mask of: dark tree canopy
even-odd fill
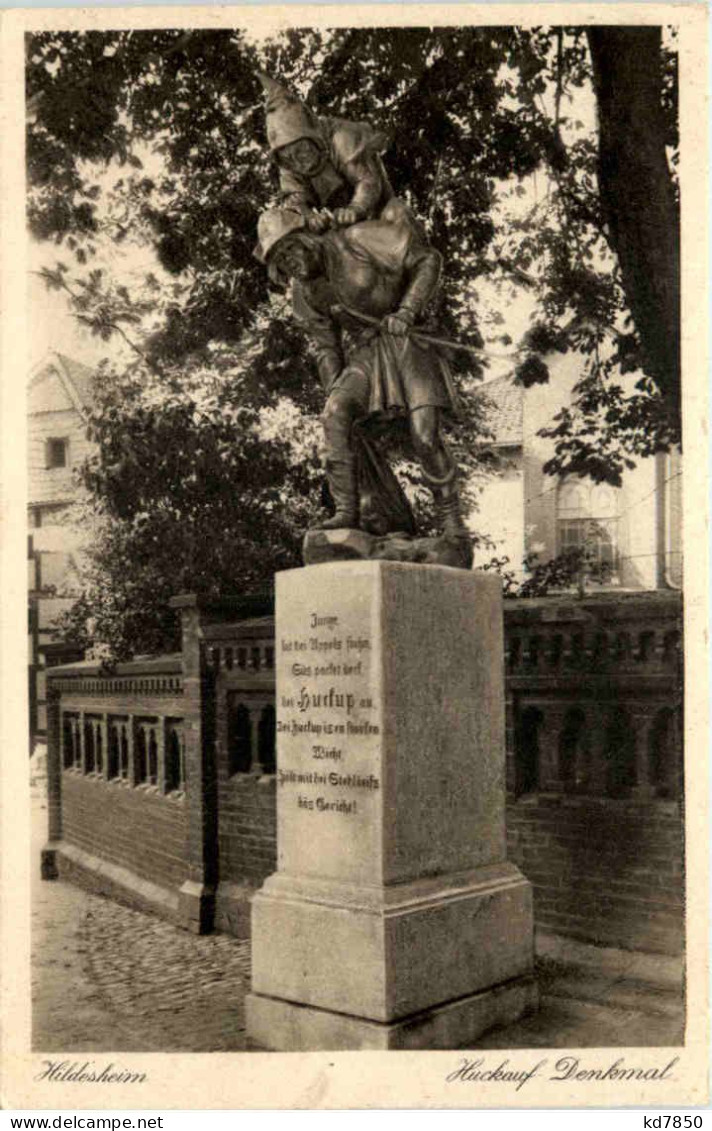
[[[190,374],[218,373],[227,399],[257,416],[233,424],[233,436],[249,447],[258,415],[291,403],[293,430],[319,409],[307,344],[253,254],[258,214],[274,197],[278,179],[267,148],[258,68],[278,77],[321,113],[367,119],[392,135],[386,163],[396,192],[407,197],[448,265],[437,314],[444,333],[492,351],[512,352],[512,367],[524,385],[548,379],[547,356],[574,349],[581,358],[581,377],[571,406],[562,409],[549,430],[557,449],[546,470],[588,475],[617,484],[630,461],[679,441],[678,329],[675,57],[657,29],[484,27],[412,28],[293,29],[261,42],[234,29],[37,33],[27,38],[29,224],[34,237],[56,244],[59,263],[45,273],[48,284],[64,290],[76,315],[107,341],[116,335],[131,342],[135,363],[122,378],[135,392],[108,411],[109,384],[99,397],[93,429],[102,452],[83,478],[105,513],[129,527],[141,512],[155,513],[156,499],[140,485],[178,474],[153,456],[150,428],[163,428],[161,410],[137,393],[149,377],[171,397],[177,387],[186,417],[197,396]],[[474,470],[484,451],[483,403],[475,388],[488,360],[457,366],[470,418],[456,439],[460,456]],[[120,286],[94,265],[101,249],[135,245],[153,249],[158,265],[132,288]],[[318,464],[314,451],[297,475],[282,451],[265,454],[265,467],[291,495],[311,499]],[[533,308],[531,327],[521,342],[501,341],[507,306],[524,292]],[[266,487],[228,460],[218,462],[245,493],[245,515],[262,506]],[[195,436],[185,433],[182,458],[204,474],[201,434],[214,436],[220,409],[212,406],[209,429],[193,421]],[[278,565],[277,543],[294,555],[298,542],[278,524],[260,563],[265,578]],[[141,468],[113,459],[115,445],[141,450]],[[580,106],[592,106],[595,90],[601,129],[578,117]],[[216,501],[202,497],[190,504],[196,512]],[[253,582],[257,575],[238,571],[236,581]]]
[[[603,211],[612,244],[618,256],[626,298],[640,336],[644,368],[660,390],[673,427],[679,431],[680,395],[680,287],[679,212],[675,187],[669,174],[666,147],[677,143],[667,127],[664,104],[661,29],[654,28],[596,27],[588,30],[600,124],[598,176]]]

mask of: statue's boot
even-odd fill
[[[329,486],[336,509],[335,515],[317,524],[319,529],[331,530],[341,528],[358,528],[358,498],[356,476],[355,460],[352,456],[350,459],[332,460],[327,461],[326,470]]]
[[[439,501],[439,512],[441,519],[444,537],[469,538],[470,534],[461,514],[459,494],[457,487],[453,484],[452,488],[444,492]]]
[[[459,493],[456,480],[457,470],[453,462],[447,473],[441,477],[436,477],[422,468],[424,477],[433,492],[437,511],[440,520],[443,536],[450,538],[470,538],[470,533],[465,524],[461,514]]]

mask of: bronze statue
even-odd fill
[[[450,543],[450,564],[470,565],[472,547],[460,513],[456,466],[445,445],[441,429],[442,413],[457,414],[457,403],[446,359],[441,350],[417,336],[417,325],[438,284],[442,256],[426,244],[406,217],[399,222],[366,221],[322,234],[310,231],[303,212],[280,208],[267,211],[259,218],[257,255],[267,266],[273,281],[293,280],[292,294],[294,314],[315,342],[319,375],[327,397],[323,418],[326,443],[326,472],[337,513],[320,525],[323,530],[364,528],[360,512],[354,424],[400,415],[409,421],[412,444],[426,482],[434,493],[445,540]],[[409,560],[444,560],[427,555]]]
[[[367,123],[317,115],[284,86],[267,75],[259,74],[266,101],[266,127],[268,143],[279,169],[280,205],[300,212],[309,231],[320,233],[333,226],[340,227],[375,218],[399,222],[406,218],[415,225],[415,221],[404,203],[395,197],[381,158],[389,143],[388,136]]]

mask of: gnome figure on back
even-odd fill
[[[377,219],[396,222],[406,219],[415,224],[406,205],[395,197],[381,158],[388,145],[389,137],[366,123],[328,117],[319,117],[282,85],[267,75],[258,74],[265,92],[267,140],[279,169],[280,181],[280,205],[300,212],[309,231],[319,234],[331,227],[343,227],[366,220]]]

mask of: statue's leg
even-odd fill
[[[456,465],[446,446],[440,427],[440,409],[429,404],[413,410],[410,417],[412,442],[425,480],[433,493],[445,536],[470,537],[461,515]]]
[[[336,512],[332,517],[321,522],[319,526],[323,529],[334,529],[342,527],[356,528],[358,524],[358,497],[355,458],[351,433],[354,421],[362,412],[359,398],[353,396],[348,388],[340,388],[331,393],[326,403],[322,418],[326,445],[326,473]]]

